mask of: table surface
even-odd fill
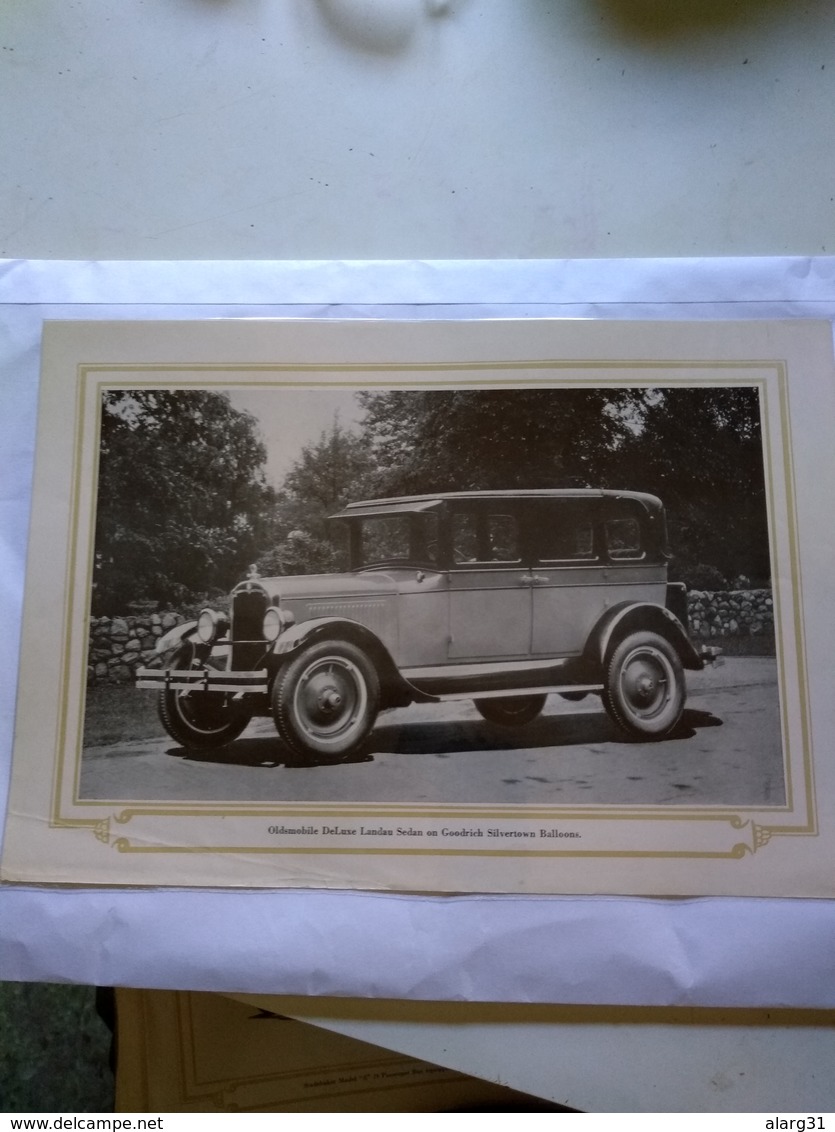
[[[331,0],[262,4],[252,0],[148,0],[115,6],[103,0],[15,0],[0,15],[0,150],[0,255],[7,257],[167,259],[171,258],[356,259],[816,254],[832,251],[835,169],[831,108],[835,99],[835,8],[828,0],[665,3],[661,0]]]
[[[254,1005],[551,1100],[565,1106],[591,1112],[831,1112],[835,1107],[835,1011],[586,1007],[375,1001],[234,995]]]
[[[835,7],[827,0],[664,3],[660,0],[311,0],[300,3],[147,0],[116,6],[102,0],[15,0],[0,15],[0,149],[0,257],[120,259],[389,259],[816,254],[833,252],[835,146],[830,145],[835,84]],[[835,1109],[831,1071],[835,1042],[832,1014],[796,1016],[673,1012],[666,1015],[532,1008],[294,1001],[282,1005],[286,1013],[583,1108],[602,1110]]]

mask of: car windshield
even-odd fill
[[[436,565],[438,550],[438,517],[433,514],[398,514],[376,516],[364,518],[356,527],[352,540],[352,566],[358,569],[384,564],[423,565]]]

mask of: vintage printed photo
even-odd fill
[[[830,328],[816,323],[282,322],[61,323],[47,327],[13,781],[2,866],[4,879],[54,882],[328,887],[471,892],[829,895],[834,782],[820,751],[831,711],[825,680],[829,634],[828,557],[820,537],[835,475],[819,434],[834,392]]]
[[[248,389],[118,388],[101,390],[100,441],[84,741],[79,797],[99,800],[428,802],[433,803],[775,806],[786,802],[779,705],[759,389],[750,385],[348,391],[292,390],[267,384]],[[274,423],[298,419],[293,433]]]

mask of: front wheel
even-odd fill
[[[227,692],[205,692],[194,689],[184,690],[164,689],[159,692],[158,707],[159,718],[168,734],[183,747],[190,749],[204,749],[221,747],[237,738],[251,721],[252,713]],[[194,647],[187,643],[176,651],[169,666],[175,670],[202,668],[204,663],[197,658]]]
[[[615,648],[608,662],[602,698],[607,712],[622,731],[631,736],[658,739],[669,735],[679,723],[684,709],[686,689],[682,663],[674,647],[664,638],[652,632],[637,632],[625,638]]]
[[[480,699],[474,701],[474,705],[483,718],[492,723],[507,727],[522,726],[531,722],[541,713],[546,701],[546,695],[522,696]]]
[[[311,645],[287,662],[276,676],[272,694],[273,715],[280,737],[301,757],[324,756],[335,759],[347,757],[360,747],[372,729],[379,709],[379,680],[373,664],[361,649],[349,642],[339,641]]]

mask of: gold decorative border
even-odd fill
[[[739,860],[758,851],[778,835],[817,835],[817,829],[801,586],[786,362],[777,359],[721,360],[677,359],[533,359],[502,361],[407,363],[84,363],[77,365],[74,449],[61,661],[61,694],[50,824],[54,828],[90,828],[97,840],[123,853],[243,853],[295,855],[554,857],[722,858]],[[647,376],[606,380],[577,377],[552,382],[552,387],[756,386],[760,394],[771,560],[777,561],[773,516],[776,489],[769,430],[769,381],[752,373],[767,371],[776,385],[788,534],[788,551],[793,599],[791,615],[797,649],[803,794],[807,819],[801,824],[762,824],[743,814],[748,810],[762,816],[764,807],[716,807],[663,809],[657,806],[568,808],[564,807],[427,805],[359,803],[276,803],[267,809],[257,803],[201,804],[186,806],[165,802],[133,805],[102,818],[100,809],[123,805],[117,801],[79,799],[75,787],[73,806],[97,808],[97,817],[76,817],[62,812],[66,753],[75,752],[77,778],[81,755],[84,712],[80,710],[74,745],[68,742],[68,681],[76,603],[83,598],[89,607],[95,526],[92,515],[87,536],[87,583],[84,595],[76,594],[73,582],[79,560],[79,513],[84,471],[95,496],[102,401],[97,397],[93,428],[83,410],[91,391],[124,388],[272,388],[285,390],[548,387],[549,381],[490,376],[525,371],[575,374],[590,370],[645,371]],[[726,851],[523,849],[333,847],[137,845],[128,837],[115,835],[110,822],[124,825],[138,815],[204,819],[208,817],[439,817],[477,820],[493,818],[617,821],[721,821],[750,835]],[[791,739],[785,712],[787,677],[779,593],[775,587],[774,602],[786,802],[773,813],[794,813]],[[299,376],[266,382],[253,375],[311,374],[369,375],[388,374],[384,380],[374,378],[306,381]],[[178,375],[177,380],[112,380],[117,373]],[[695,377],[693,371],[720,371],[740,376],[718,382],[715,376]],[[221,380],[223,374],[253,374],[250,381]],[[83,469],[84,450],[93,453],[92,469]],[[426,376],[441,371],[456,375],[455,380]],[[690,377],[676,379],[672,373],[688,369]],[[413,376],[394,381],[393,374]]]

